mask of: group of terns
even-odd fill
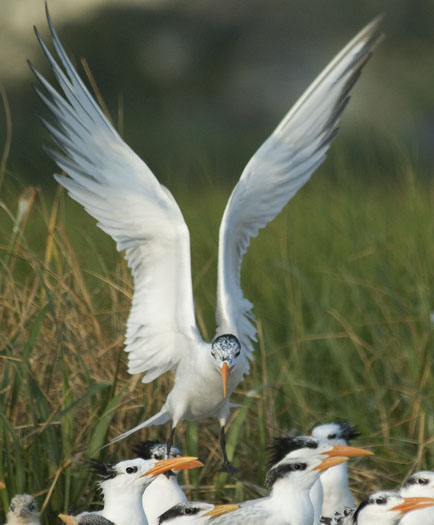
[[[434,472],[424,471],[415,473],[406,480],[398,492],[387,491],[375,492],[356,507],[349,486],[346,462],[350,457],[373,454],[367,450],[348,445],[348,440],[355,436],[352,427],[345,423],[332,423],[316,427],[310,436],[286,437],[276,438],[269,448],[269,466],[264,484],[269,493],[264,497],[235,504],[215,505],[204,502],[189,502],[176,477],[181,470],[203,466],[196,458],[181,456],[177,447],[172,447],[167,460],[167,445],[154,441],[142,442],[133,449],[139,457],[115,463],[92,462],[93,469],[100,478],[99,484],[103,497],[103,508],[99,511],[81,513],[77,515],[59,514],[60,519],[68,525],[180,525],[199,524],[227,525],[396,525],[434,525]],[[24,494],[13,497],[9,511],[7,525],[40,525],[38,507],[32,495]]]
[[[160,184],[149,168],[125,143],[85,86],[63,48],[47,10],[47,19],[57,60],[36,29],[37,37],[59,86],[59,92],[30,64],[43,89],[35,88],[55,120],[43,120],[58,149],[45,148],[65,175],[55,175],[56,180],[98,221],[98,226],[115,239],[118,251],[124,251],[134,279],[134,291],[125,340],[130,374],[145,373],[142,382],[149,383],[167,371],[175,373],[173,387],[160,411],[152,417],[113,440],[118,441],[143,428],[172,421],[167,444],[145,442],[134,449],[139,457],[114,464],[94,462],[104,500],[103,510],[71,516],[61,514],[62,520],[71,525],[165,525],[197,523],[269,525],[355,524],[433,524],[434,476],[432,472],[420,472],[409,478],[398,493],[387,492],[375,493],[356,508],[348,484],[346,462],[350,456],[371,454],[365,450],[349,446],[348,441],[354,436],[351,426],[340,424],[323,425],[314,429],[311,437],[277,438],[271,446],[270,462],[265,482],[268,496],[232,505],[214,505],[203,502],[189,502],[177,481],[178,471],[202,465],[196,458],[183,457],[173,445],[176,426],[183,420],[201,420],[212,416],[219,420],[224,471],[234,473],[225,450],[225,427],[231,406],[230,396],[249,369],[256,333],[251,302],[244,297],[240,282],[242,261],[251,239],[278,214],[324,160],[338,129],[337,124],[362,69],[380,40],[379,19],[374,20],[352,39],[313,82],[247,164],[226,205],[219,233],[216,322],[216,335],[209,344],[202,339],[195,320],[191,273],[189,232],[178,205],[169,190]],[[8,525],[38,525],[39,516],[35,500],[29,495],[18,495],[12,501],[8,515]]]

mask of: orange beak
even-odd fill
[[[63,514],[59,514],[58,516],[62,521],[68,525],[73,525],[74,523],[74,517],[70,515]]]
[[[411,498],[404,498],[404,502],[390,509],[394,511],[399,511],[404,514],[413,510],[421,509],[430,506],[434,506],[434,498],[422,497],[413,497]]]
[[[161,474],[170,470],[181,470],[194,468],[203,466],[203,463],[194,457],[187,457],[180,456],[168,459],[157,462],[154,467],[140,477],[149,476],[155,476]]]
[[[373,455],[373,452],[360,448],[349,446],[339,446],[337,445],[332,447],[330,451],[323,453],[329,457],[344,456],[350,457],[355,456],[369,455]]]
[[[314,467],[314,470],[318,470],[322,472],[332,467],[340,464],[343,463],[349,459],[348,457],[344,457],[338,456],[336,457],[329,457],[322,460],[321,464],[316,467]]]
[[[217,505],[212,509],[203,515],[203,517],[207,517],[211,519],[218,517],[218,516],[226,514],[234,511],[240,508],[240,506],[235,504],[227,504],[223,505]]]
[[[223,388],[223,392],[225,398],[227,395],[227,384],[229,376],[233,368],[228,366],[227,362],[224,362],[222,366],[219,370],[222,376]]]

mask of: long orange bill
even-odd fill
[[[369,455],[373,455],[373,452],[360,448],[349,446],[341,446],[335,445],[337,446],[333,446],[331,450],[325,453],[328,457],[345,456],[349,457],[356,456]]]
[[[431,506],[434,506],[434,498],[422,497],[413,497],[409,498],[404,498],[404,502],[394,507],[389,510],[395,511],[399,511],[404,514],[411,511],[420,509]]]
[[[203,517],[208,517],[211,519],[218,517],[218,516],[226,514],[234,511],[240,508],[240,506],[235,504],[227,504],[223,505],[217,505],[212,509],[203,515]]]
[[[154,467],[140,477],[149,476],[155,476],[161,474],[170,470],[181,470],[202,467],[204,464],[194,457],[187,457],[180,456],[168,459],[157,462]]]
[[[332,467],[340,464],[343,463],[349,459],[348,457],[342,457],[339,456],[335,457],[329,457],[322,460],[321,464],[316,467],[314,467],[314,470],[324,471]]]
[[[227,363],[228,362],[224,362],[221,368],[219,369],[222,376],[223,386],[223,393],[225,398],[227,395],[227,384],[230,373],[231,372],[233,367],[229,367]]]
[[[63,514],[59,514],[58,516],[62,521],[68,525],[74,525],[74,517],[70,515]]]

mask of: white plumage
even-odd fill
[[[379,39],[377,19],[368,25],[340,52],[306,91],[248,163],[232,193],[225,209],[219,234],[218,273],[216,318],[217,322],[216,338],[211,344],[203,342],[195,320],[191,273],[189,232],[180,210],[169,190],[160,184],[149,168],[120,137],[84,85],[63,49],[47,12],[47,17],[54,45],[64,71],[57,63],[38,33],[38,38],[62,91],[63,97],[31,66],[49,96],[37,91],[55,118],[55,125],[44,122],[61,151],[49,150],[49,154],[70,177],[56,175],[56,179],[98,222],[98,226],[115,239],[118,251],[124,251],[134,279],[134,291],[125,340],[130,374],[145,373],[142,381],[148,383],[169,370],[175,373],[174,386],[160,412],[116,439],[121,439],[141,428],[173,420],[170,445],[175,427],[180,420],[198,420],[208,417],[217,417],[221,425],[221,442],[226,463],[224,427],[229,414],[229,397],[249,368],[256,331],[253,321],[252,304],[244,297],[240,283],[242,259],[252,237],[279,213],[323,161],[337,130],[336,125],[349,97],[349,93]]]
[[[434,472],[430,471],[420,471],[413,474],[405,481],[400,490],[400,495],[404,497],[427,497],[434,498]],[[434,525],[434,507],[430,506],[423,509],[417,510],[405,515],[401,520],[400,525]]]

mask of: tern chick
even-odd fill
[[[30,494],[19,494],[12,498],[7,516],[7,525],[40,525],[40,516],[36,500]]]

